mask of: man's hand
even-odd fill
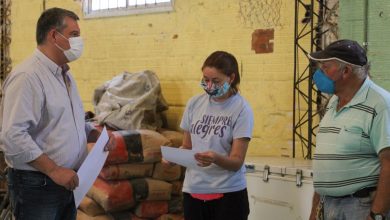
[[[79,180],[77,174],[74,170],[58,166],[56,168],[50,171],[47,175],[57,184],[62,186],[71,191],[75,189],[79,184]]]
[[[41,172],[45,174],[57,184],[62,186],[69,190],[73,190],[78,186],[79,182],[79,180],[77,174],[74,170],[67,168],[66,168],[59,166],[45,154],[41,154],[38,158],[30,162],[29,164]]]

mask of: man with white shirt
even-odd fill
[[[78,177],[76,171],[84,160],[87,154],[86,142],[95,142],[100,133],[93,126],[85,123],[82,102],[78,93],[75,82],[69,71],[68,63],[80,57],[83,49],[83,43],[77,21],[78,17],[75,13],[61,8],[52,8],[43,12],[37,23],[36,35],[37,47],[32,56],[18,65],[6,79],[3,86],[4,95],[1,109],[3,150],[8,167],[8,180],[11,204],[13,208],[16,219],[40,220],[45,219],[76,219],[76,210],[72,190],[78,186]]]

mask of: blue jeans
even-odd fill
[[[325,196],[324,201],[324,220],[366,220],[366,219],[370,212],[373,196],[371,196],[360,198],[355,197],[337,198]],[[390,219],[390,212],[386,215],[386,219]]]
[[[8,187],[10,195],[10,200],[16,220],[76,220],[76,208],[74,202],[73,192],[68,190],[63,187],[56,184],[48,177],[40,172],[28,171],[24,171],[12,169],[8,169],[7,180],[8,178]]]

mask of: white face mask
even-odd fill
[[[65,50],[62,48],[57,44],[55,44],[59,49],[63,51],[65,56],[68,60],[69,62],[73,61],[77,59],[82,55],[83,49],[83,40],[80,36],[78,37],[71,37],[68,39],[63,35],[61,33],[57,32],[58,33],[69,42],[70,48],[71,49]]]

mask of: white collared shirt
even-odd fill
[[[83,106],[73,78],[68,71],[69,67],[65,64],[64,69],[64,77],[62,74],[63,69],[43,54],[40,50],[36,49],[33,55],[15,68],[5,81],[3,87],[3,98],[0,113],[0,118],[2,122],[1,137],[4,146],[2,146],[7,164],[15,169],[28,170],[36,170],[27,163],[34,160],[44,153],[58,165],[64,167],[74,169],[78,169],[85,158],[87,154],[86,144],[87,140],[87,135],[93,129],[91,125],[85,123]],[[69,94],[64,79],[64,78],[68,80]]]

